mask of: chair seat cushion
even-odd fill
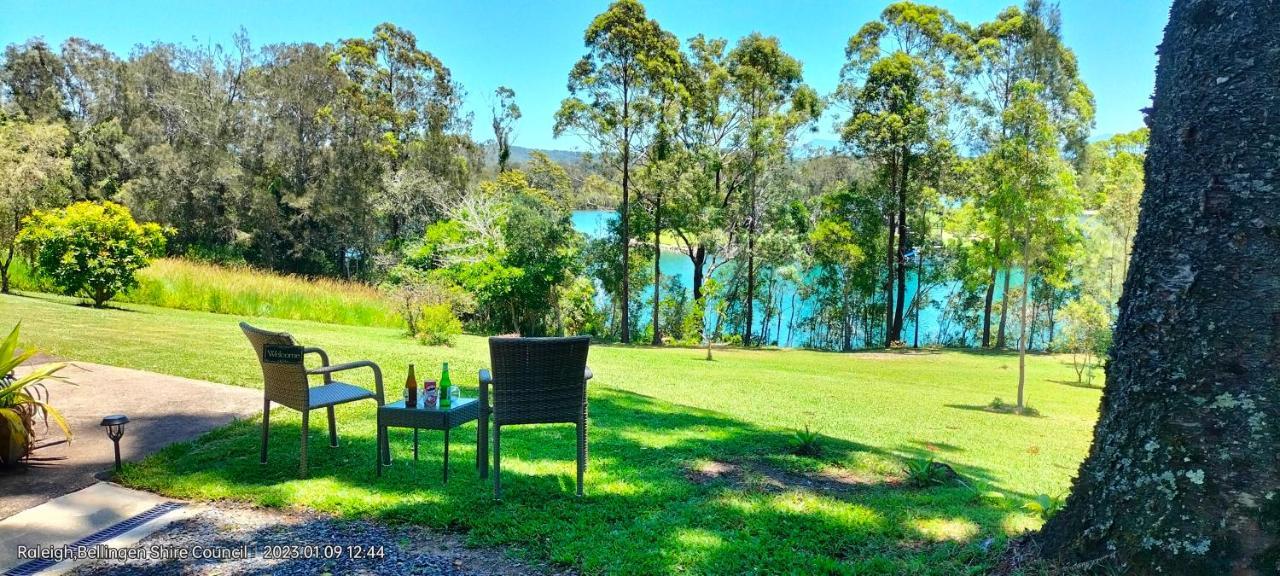
[[[310,408],[324,407],[363,399],[376,398],[374,393],[362,387],[336,381],[323,385],[309,388],[309,404]]]

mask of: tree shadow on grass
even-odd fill
[[[1020,514],[1011,502],[989,502],[974,488],[960,486],[915,490],[873,473],[853,490],[828,490],[829,484],[754,481],[770,457],[788,453],[793,436],[789,431],[762,428],[713,412],[674,405],[629,392],[598,388],[591,396],[590,457],[584,498],[573,497],[574,427],[554,425],[506,428],[503,435],[503,502],[492,500],[492,483],[480,480],[474,468],[474,423],[453,431],[448,485],[441,482],[439,433],[425,435],[419,464],[411,463],[410,431],[393,429],[391,439],[398,460],[376,479],[373,411],[345,410],[338,414],[343,447],[328,449],[324,425],[311,429],[310,479],[297,479],[298,414],[280,409],[272,417],[272,451],[268,465],[257,464],[259,426],[253,422],[234,423],[190,443],[176,445],[125,471],[125,483],[180,497],[242,500],[266,506],[305,506],[335,514],[465,532],[472,546],[512,545],[525,557],[590,572],[669,573],[684,570],[701,573],[784,572],[900,572],[924,565],[942,574],[969,569],[990,559],[986,539],[1002,541]],[[850,461],[860,453],[891,460],[930,453],[917,442],[889,449],[825,437],[828,456],[820,465]],[[741,477],[701,483],[690,477],[690,467],[705,461],[734,463],[745,471]],[[985,488],[1000,490],[999,481],[981,467],[955,466],[962,475]]]
[[[1103,386],[1091,384],[1086,382],[1073,381],[1067,380],[1051,380],[1053,379],[1047,381],[1066,386],[1091,390],[1103,390]]]
[[[1029,406],[1024,407],[1024,412],[1020,413],[1016,412],[1016,407],[1011,406],[1007,407],[996,408],[991,405],[944,404],[949,408],[983,412],[990,414],[999,415],[1018,416],[1032,418],[1042,418],[1046,417],[1033,407]]]

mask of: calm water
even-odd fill
[[[815,303],[795,298],[796,333],[791,335],[787,325],[792,313],[791,302],[796,287],[784,282],[782,290],[782,332],[777,341],[785,346],[789,340],[794,347],[806,345],[807,333],[800,327],[801,319],[811,317]],[[955,288],[955,284],[942,284],[925,293],[932,302],[919,310],[920,344],[938,342],[939,338],[942,305]],[[606,235],[608,219],[616,217],[616,213],[612,211],[583,210],[572,213],[572,219],[575,229],[591,237],[600,237]],[[691,294],[693,266],[688,256],[678,252],[663,251],[660,258],[660,268],[663,275],[678,276],[685,287]],[[912,341],[915,329],[914,314],[903,320],[905,324],[903,338],[909,345]],[[916,278],[913,272],[907,279],[908,304],[918,288]],[[1021,282],[1020,273],[1010,279],[1012,286],[1019,286]],[[997,283],[995,298],[999,299],[1001,295],[1001,285]],[[770,334],[778,327],[774,324]],[[757,322],[756,328],[757,334],[760,326]]]

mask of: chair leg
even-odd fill
[[[330,447],[334,448],[338,447],[338,441],[336,427],[335,411],[334,406],[329,406],[327,409],[327,414],[329,427]]]
[[[587,453],[586,436],[586,427],[585,422],[580,422],[577,426],[577,456],[576,460],[577,468],[577,490],[576,495],[582,498],[583,494],[584,474],[586,466]]]
[[[500,462],[501,458],[500,437],[500,426],[495,425],[493,431],[493,466],[494,488],[494,496],[495,500],[501,500],[501,481]]]
[[[264,403],[262,423],[261,438],[260,463],[267,464],[268,452],[269,420],[270,414],[270,399],[264,399]]]
[[[300,476],[305,479],[308,473],[307,460],[307,453],[309,430],[309,410],[304,409],[302,412],[301,433],[301,438],[300,442],[301,446],[300,461]]]

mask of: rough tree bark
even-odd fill
[[[1044,555],[1068,562],[1104,558],[1130,573],[1256,575],[1280,573],[1280,325],[1280,83],[1280,3],[1276,0],[1175,0],[1159,55],[1144,196],[1094,441],[1064,510],[1048,523],[1039,537]]]

